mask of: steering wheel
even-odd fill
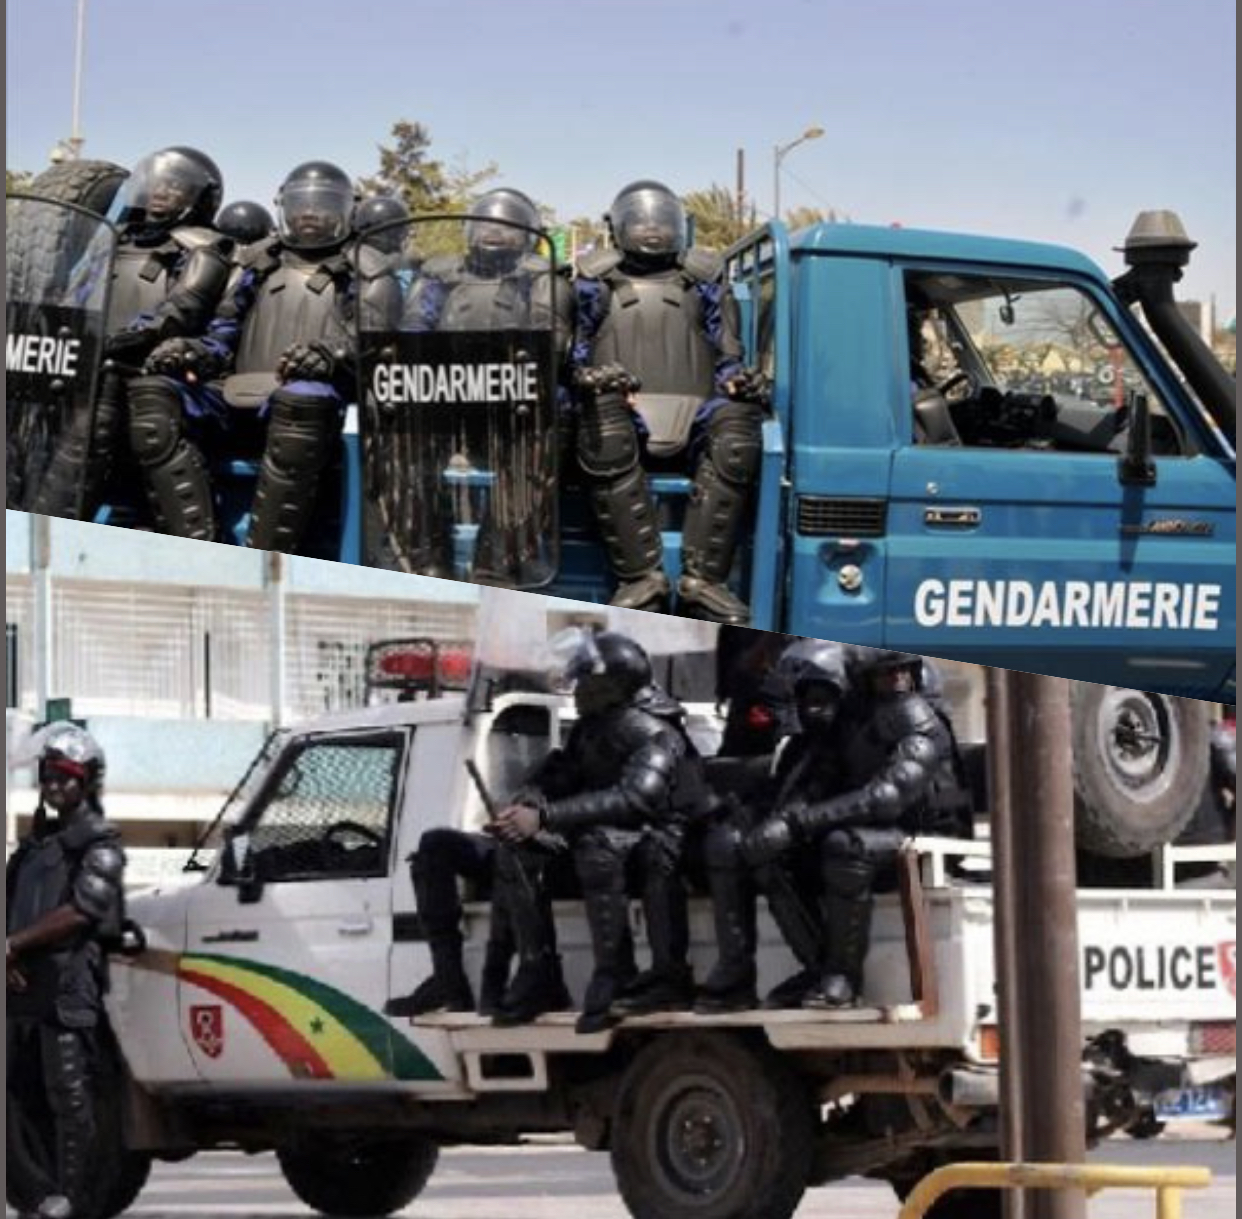
[[[333,847],[337,845],[337,839],[346,835],[352,835],[363,840],[362,845],[372,847],[377,851],[381,851],[384,843],[384,834],[353,820],[341,820],[326,827],[320,838],[320,848],[326,862]]]
[[[963,385],[971,386],[973,395],[973,381],[970,373],[964,370],[959,369],[944,380],[936,384],[934,388],[939,393],[945,396]]]

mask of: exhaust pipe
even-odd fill
[[[998,1070],[986,1068],[955,1067],[943,1071],[937,1081],[937,1096],[944,1104],[969,1109],[981,1109],[998,1108],[1000,1101],[1000,1079]],[[1089,1070],[1084,1070],[1081,1075],[1085,1101],[1089,1104],[1096,1090],[1095,1080]]]
[[[1172,211],[1150,211],[1139,214],[1122,248],[1129,271],[1113,282],[1115,290],[1126,304],[1139,303],[1153,332],[1161,342],[1217,426],[1236,444],[1236,383],[1179,310],[1173,294],[1173,285],[1179,282],[1197,244],[1190,240],[1179,217]]]

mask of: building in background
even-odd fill
[[[189,848],[209,823],[270,731],[282,724],[361,703],[364,695],[363,660],[369,644],[383,638],[422,636],[440,640],[473,638],[479,589],[474,586],[184,540],[6,511],[6,716],[8,749],[60,699],[71,699],[73,717],[86,720],[108,753],[107,805],[140,865],[144,848]],[[6,771],[6,841],[9,845],[36,802],[30,775]]]

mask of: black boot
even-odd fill
[[[615,1026],[622,1017],[613,1010],[616,1002],[633,981],[637,971],[634,965],[633,944],[628,921],[628,904],[624,891],[589,893],[585,895],[586,912],[591,931],[594,951],[595,968],[584,998],[582,1011],[576,1025],[576,1031],[583,1035],[604,1031]]]
[[[478,1013],[483,1016],[494,1017],[500,1010],[507,990],[510,984],[510,974],[513,957],[513,946],[507,939],[490,939],[487,945],[480,983],[480,991]]]
[[[831,1010],[856,1006],[861,998],[863,970],[869,946],[874,897],[870,886],[873,875],[870,868],[859,867],[857,875],[866,877],[866,885],[860,885],[849,892],[827,893],[824,900],[827,939],[825,965],[820,981],[804,1001],[805,1007]]]
[[[654,968],[641,973],[612,1005],[613,1014],[623,1017],[661,1012],[691,1010],[695,1001],[695,989],[693,975],[689,965],[677,965],[658,970]]]
[[[421,983],[410,995],[390,1000],[384,1009],[388,1016],[413,1018],[437,1013],[456,1012],[474,1012],[475,1006],[473,993],[462,964],[462,941],[460,934],[436,939],[429,944],[433,967],[432,976]]]
[[[758,1005],[756,987],[756,894],[740,855],[740,834],[735,826],[721,825],[710,831],[705,846],[719,958],[699,990],[695,1010],[703,1014],[713,1014],[752,1009]]]
[[[521,964],[493,1016],[493,1024],[500,1028],[529,1023],[548,1012],[567,1010],[573,1005],[564,982],[559,955],[546,952],[539,957]]]
[[[771,990],[765,998],[763,1005],[765,1010],[788,1010],[802,1007],[805,999],[815,988],[821,976],[816,970],[803,969],[781,982]]]

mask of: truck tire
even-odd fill
[[[1210,762],[1210,721],[1207,703],[1116,687],[1074,683],[1071,692],[1077,846],[1082,852],[1114,859],[1134,858],[1175,840],[1193,816],[1208,777]]]
[[[661,1036],[635,1058],[622,1079],[612,1126],[611,1158],[620,1193],[634,1219],[668,1219],[673,1215],[692,1215],[697,1219],[791,1219],[806,1190],[811,1172],[817,1119],[811,1093],[778,1054],[728,1035]]]
[[[278,1150],[278,1161],[288,1185],[303,1203],[323,1215],[354,1218],[384,1216],[403,1209],[423,1191],[433,1172],[439,1156],[439,1146],[422,1136],[386,1138],[365,1136],[336,1138],[314,1137]]]
[[[49,282],[54,267],[63,272],[76,262],[76,255],[65,248],[74,243],[85,245],[83,224],[71,209],[55,209],[57,216],[41,215],[38,225],[16,225],[6,230],[6,280],[11,290],[32,297],[48,294],[62,287]],[[54,165],[40,173],[22,189],[21,194],[73,205],[100,216],[106,214],[128,172],[120,166],[107,161],[76,161]]]

